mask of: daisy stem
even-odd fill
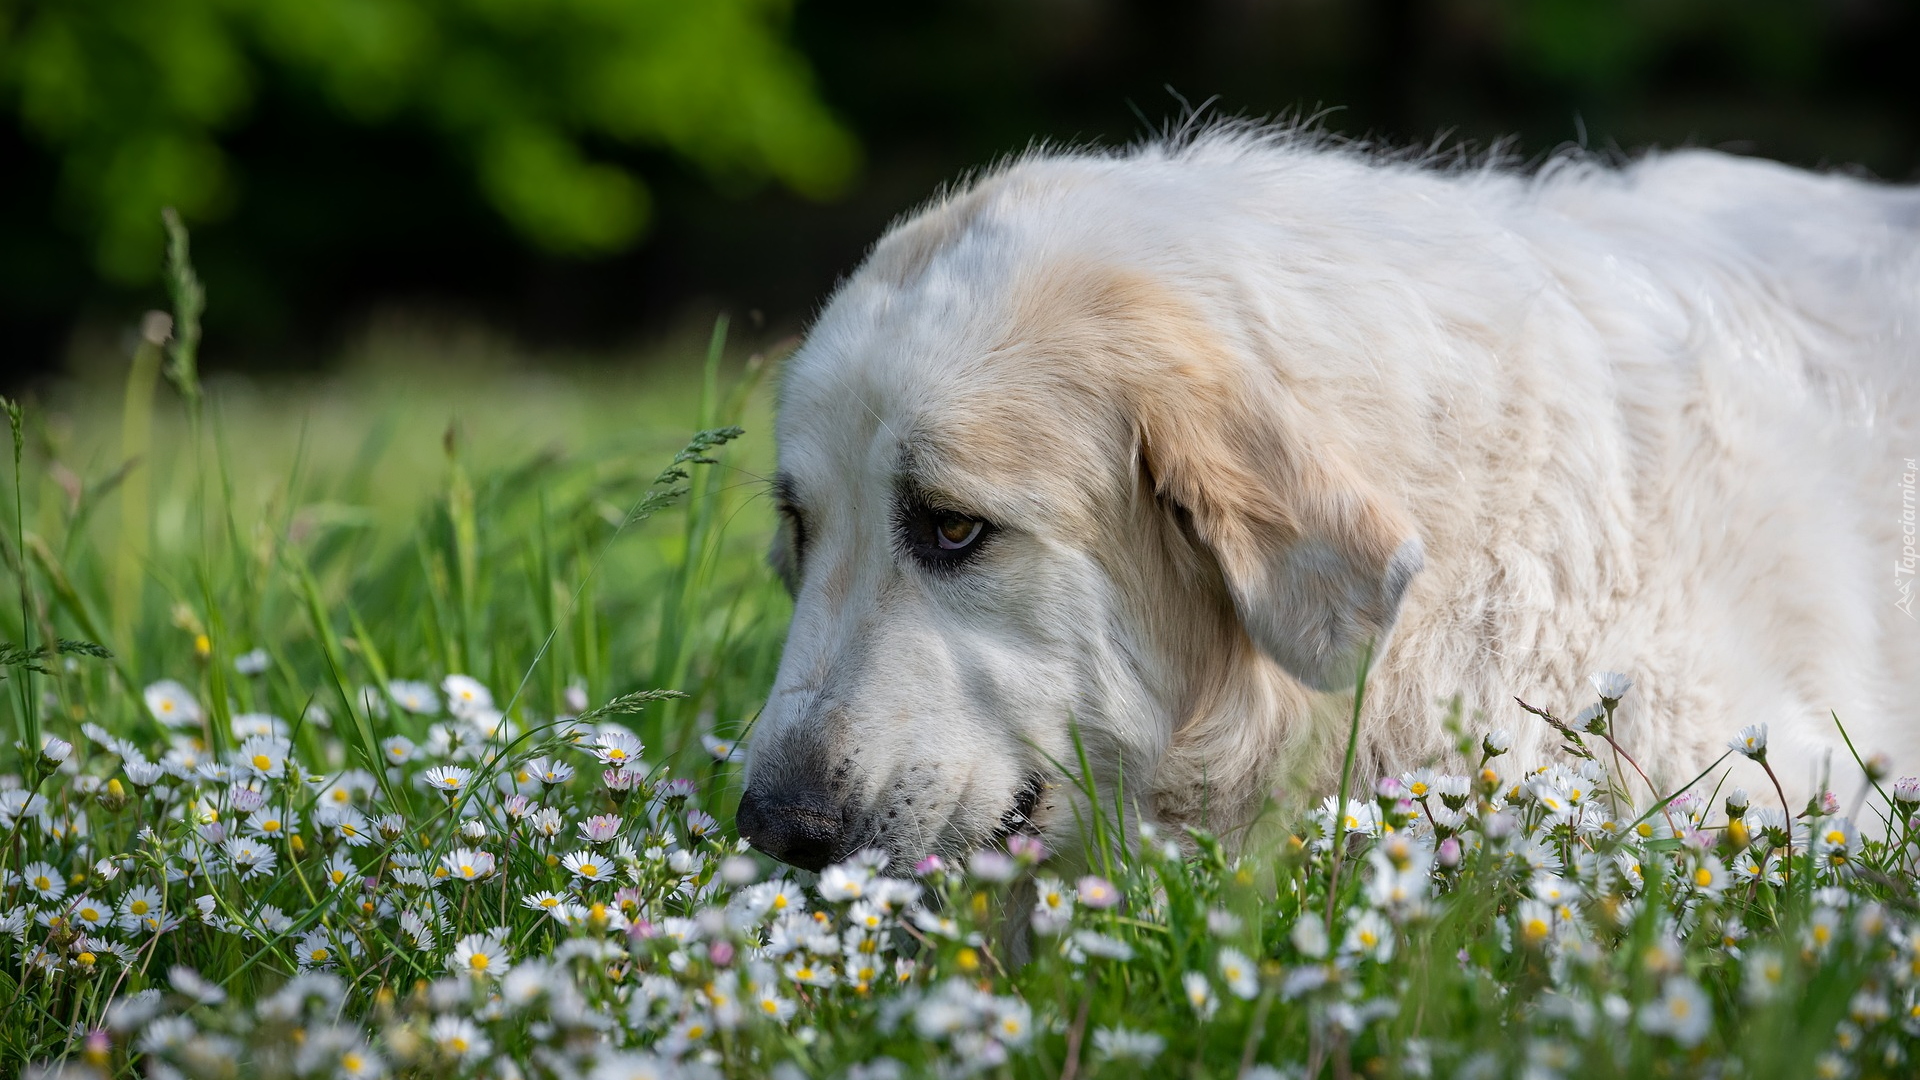
[[[1623,750],[1610,734],[1603,732],[1600,736],[1607,741],[1616,758],[1616,770],[1620,759],[1624,758],[1648,787],[1651,797],[1658,800],[1659,793],[1645,773],[1633,758]],[[1662,810],[1671,830],[1677,835],[1678,831],[1668,810],[1663,804]]]
[[[1257,1051],[1265,1031],[1267,1018],[1275,995],[1271,987],[1264,989],[1258,1001],[1245,1038],[1236,1077],[1246,1077],[1252,1069]]]
[[[1786,851],[1783,863],[1786,886],[1791,887],[1791,871],[1792,849],[1791,845],[1792,813],[1781,786],[1770,764],[1762,756],[1759,761],[1776,790],[1776,794],[1782,805],[1787,836]]]
[[[1374,644],[1369,639],[1359,658],[1350,725],[1341,775],[1338,798],[1329,823],[1331,857],[1325,915],[1325,922],[1330,939],[1333,933],[1335,907],[1340,868],[1344,858],[1347,838],[1345,825],[1346,809],[1357,746],[1359,724]]]
[[[1081,1044],[1084,1036],[1092,995],[1090,986],[1087,994],[1083,996],[1074,1020],[1067,1033],[1066,1061],[1060,1075],[1060,1080],[1073,1080],[1078,1071]]]

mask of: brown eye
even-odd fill
[[[953,514],[946,514],[939,517],[936,524],[936,540],[941,550],[958,551],[966,548],[978,538],[985,524],[979,520]]]
[[[997,528],[991,523],[962,511],[930,505],[925,497],[911,491],[903,493],[894,513],[895,534],[902,554],[909,556],[925,568],[940,572],[956,570],[974,559],[982,549],[991,545]]]

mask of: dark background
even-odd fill
[[[1606,153],[1684,144],[1715,146],[1813,167],[1844,167],[1893,181],[1920,178],[1920,4],[1895,0],[1618,0],[1195,0],[978,0],[925,4],[800,0],[783,32],[810,64],[820,97],[859,141],[864,163],[844,191],[824,200],[803,199],[772,183],[722,183],[670,153],[629,145],[595,147],[645,177],[655,198],[651,230],[629,250],[595,259],[544,254],[493,213],[462,161],[409,122],[368,123],[346,118],[292,77],[267,69],[246,117],[219,135],[245,187],[225,216],[195,225],[196,256],[212,296],[204,366],[253,371],[323,369],[345,339],[377,312],[404,308],[476,323],[533,347],[596,350],[628,345],[721,310],[754,318],[768,334],[795,331],[889,221],[965,170],[1039,140],[1123,144],[1179,119],[1189,105],[1220,116],[1316,115],[1329,130],[1401,145],[1445,142],[1482,148],[1504,136],[1524,161],[1576,142]],[[109,283],[90,264],[83,224],[55,212],[61,164],[10,104],[0,123],[0,340],[9,385],[59,372],[163,300],[158,284]]]

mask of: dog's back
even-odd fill
[[[1580,694],[1576,674],[1587,667],[1618,667],[1636,674],[1643,692],[1622,718],[1628,737],[1649,750],[1675,783],[1710,759],[1735,723],[1770,721],[1791,784],[1805,793],[1828,767],[1839,778],[1854,769],[1831,716],[1837,714],[1863,753],[1884,749],[1906,769],[1920,767],[1920,627],[1904,606],[1894,565],[1902,549],[1902,478],[1920,447],[1920,192],[1707,152],[1652,156],[1620,171],[1573,163],[1545,171],[1518,200],[1507,192],[1495,210],[1549,270],[1577,315],[1560,312],[1566,352],[1531,361],[1598,388],[1590,407],[1604,419],[1568,425],[1550,439],[1556,452],[1587,461],[1585,497],[1605,509],[1585,515],[1599,533],[1624,526],[1628,544],[1597,544],[1583,555],[1606,565],[1596,574],[1538,547],[1532,552],[1561,587],[1530,644],[1581,658],[1571,664],[1536,655],[1555,675],[1535,681],[1542,695]],[[1568,474],[1545,497],[1581,503]]]

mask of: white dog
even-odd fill
[[[1360,782],[1448,757],[1443,702],[1457,694],[1483,723],[1512,729],[1516,763],[1538,764],[1558,741],[1514,696],[1565,715],[1594,700],[1587,674],[1619,669],[1636,682],[1616,717],[1621,742],[1664,786],[1685,783],[1745,724],[1771,724],[1772,761],[1798,807],[1822,775],[1857,776],[1832,714],[1860,746],[1920,766],[1920,625],[1898,603],[1912,572],[1913,458],[1920,454],[1920,192],[1704,152],[1652,155],[1623,170],[1559,159],[1530,177],[1500,166],[1449,169],[1342,148],[1300,133],[1225,129],[1125,153],[1033,153],[946,196],[891,230],[829,304],[785,373],[779,425],[783,568],[797,603],[777,683],[754,734],[739,826],[766,853],[809,868],[869,847],[903,858],[964,852],[1020,829],[1072,848],[1083,826],[1072,795],[1078,730],[1102,794],[1161,821],[1229,829],[1250,819],[1281,772],[1324,793],[1338,776],[1359,653],[1376,641],[1358,745]],[[1735,783],[1771,792],[1758,768],[1735,758]]]

